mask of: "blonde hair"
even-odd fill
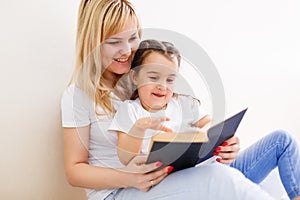
[[[102,66],[100,50],[100,46],[103,41],[109,37],[120,32],[129,18],[132,17],[136,20],[139,31],[139,35],[141,36],[139,20],[131,3],[126,0],[82,0],[79,8],[77,29],[76,46],[77,51],[76,54],[76,67],[71,80],[69,84],[74,83],[85,92],[88,97],[95,101],[96,108],[98,105],[104,110],[105,114],[111,114],[115,112],[110,95],[110,89],[104,85],[103,80],[101,77],[104,70]],[[100,114],[96,112],[96,114]]]

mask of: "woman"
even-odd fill
[[[173,168],[169,167],[150,173],[146,173],[160,167],[160,162],[144,165],[146,157],[134,157],[126,167],[119,162],[117,155],[117,134],[107,133],[107,128],[111,121],[112,117],[120,102],[121,95],[116,96],[113,89],[121,76],[129,71],[131,62],[138,45],[140,36],[138,19],[130,3],[125,0],[83,0],[80,5],[78,20],[77,43],[77,57],[76,66],[71,83],[64,93],[62,100],[62,118],[64,130],[64,145],[65,169],[68,182],[73,186],[87,188],[88,199],[134,199],[184,199],[271,199],[265,192],[261,191],[257,185],[252,183],[236,170],[217,163],[209,166],[203,166],[178,172],[166,177]],[[235,159],[239,144],[237,138],[231,138],[227,143],[227,152],[219,151],[224,154],[222,162],[230,162]]]

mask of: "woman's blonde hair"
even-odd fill
[[[86,93],[88,97],[95,101],[95,107],[99,106],[104,110],[105,114],[110,114],[114,113],[114,109],[110,95],[110,89],[104,85],[103,80],[101,77],[104,71],[102,64],[100,49],[100,46],[103,41],[109,37],[120,32],[123,28],[130,17],[136,20],[139,33],[141,36],[139,20],[131,3],[126,0],[82,0],[79,8],[77,29],[76,46],[77,51],[76,54],[76,67],[70,83],[74,83]],[[96,114],[100,114],[96,112]]]

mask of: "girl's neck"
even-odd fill
[[[167,104],[161,107],[153,107],[153,108],[147,105],[141,101],[141,98],[140,100],[141,106],[147,111],[153,113],[155,113],[162,110],[166,110],[167,106]]]

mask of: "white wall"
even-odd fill
[[[174,0],[170,1],[162,1],[158,0],[146,1],[134,0],[133,2],[139,12],[143,27],[167,29],[178,32],[193,40],[203,48],[214,62],[223,81],[226,98],[226,116],[231,115],[245,107],[250,107],[238,130],[243,146],[247,146],[262,136],[275,129],[284,129],[290,131],[300,142],[300,126],[298,122],[300,115],[300,40],[299,14],[300,2],[296,0],[279,1],[281,0],[247,1],[234,0],[226,1],[217,0],[213,1]],[[201,100],[201,94],[195,92]],[[204,100],[207,100],[205,95]]]
[[[73,199],[85,199],[82,190],[72,188],[66,183],[63,170],[62,135],[60,124],[60,116],[59,103],[62,92],[71,74],[74,64],[74,46],[76,22],[76,16],[79,0],[73,1],[52,0],[44,1],[33,0],[25,1],[12,0],[0,2],[0,22],[1,26],[0,39],[1,70],[0,89],[2,91],[0,108],[1,132],[0,148],[2,155],[0,166],[0,199]],[[169,29],[183,34],[198,43],[208,54],[215,64],[223,81],[226,97],[226,114],[230,115],[242,108],[248,106],[249,110],[238,131],[245,147],[272,129],[282,128],[290,131],[300,141],[300,126],[297,120],[300,116],[300,94],[299,65],[300,41],[299,14],[300,3],[296,0],[287,0],[243,1],[233,0],[229,1],[157,0],[148,1],[144,0],[133,0],[133,4],[137,7],[144,27]]]
[[[0,109],[1,133],[0,147],[1,151],[0,172],[0,199],[12,200],[23,199],[29,200],[54,199],[85,199],[85,194],[81,190],[73,189],[66,183],[63,168],[63,148],[62,131],[60,121],[60,98],[68,80],[74,64],[74,44],[76,17],[78,2],[56,0],[42,1],[34,0],[24,1],[13,0],[11,1],[1,1],[0,10],[1,35],[0,40],[1,69],[0,80],[1,100]]]

